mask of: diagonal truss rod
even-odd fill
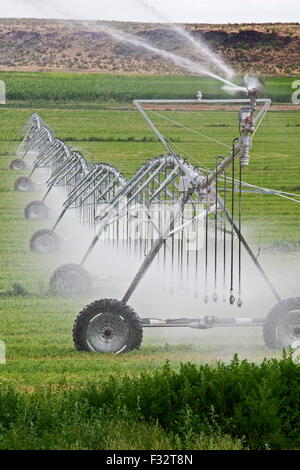
[[[163,227],[161,236],[155,241],[150,250],[133,280],[122,299],[123,302],[127,303],[129,299],[132,295],[136,289],[152,263],[157,254],[166,241],[169,235],[173,230],[176,223],[180,218],[184,210],[185,205],[188,201],[191,196],[187,193],[183,193],[180,198],[178,202],[178,207],[171,222],[169,220]]]
[[[232,160],[234,154],[236,159],[240,154],[238,146],[231,151],[220,165],[216,169],[215,171],[210,174],[208,178],[201,176],[195,171],[187,170],[170,146],[167,141],[159,131],[147,114],[141,105],[142,104],[170,104],[179,103],[216,104],[223,104],[227,103],[234,104],[232,103],[240,104],[245,103],[250,104],[252,100],[248,99],[212,100],[203,99],[199,100],[134,100],[133,103],[142,115],[162,143],[170,153],[177,161],[178,165],[185,171],[198,186],[200,189],[204,189],[208,186],[229,166]],[[255,122],[258,127],[266,112],[271,103],[271,99],[257,99],[256,102],[264,105],[256,117]]]

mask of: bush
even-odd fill
[[[238,438],[244,438],[247,445],[253,449],[260,449],[268,445],[272,448],[288,448],[300,446],[300,369],[286,356],[280,361],[274,360],[264,361],[260,366],[246,361],[239,362],[236,356],[229,366],[219,362],[214,369],[208,365],[182,364],[179,372],[172,371],[168,363],[162,370],[155,372],[153,376],[145,374],[138,378],[126,377],[121,383],[113,379],[99,391],[95,389],[86,391],[86,397],[89,403],[96,407],[105,402],[110,408],[119,409],[124,407],[134,413],[137,418],[160,423],[164,429],[174,432],[185,432],[185,418],[189,412],[191,417],[190,428],[195,432],[206,432],[208,427],[215,427],[223,433]]]
[[[126,445],[138,448],[160,448],[164,445],[171,448],[219,448],[282,449],[300,448],[300,367],[294,363],[289,355],[284,355],[281,360],[265,360],[259,365],[239,360],[236,356],[229,365],[218,363],[214,368],[208,365],[182,364],[178,372],[171,369],[169,363],[152,374],[146,373],[138,377],[111,378],[100,386],[91,383],[81,389],[53,391],[49,388],[34,391],[31,395],[22,394],[11,387],[2,386],[0,398],[0,448],[18,448],[22,440],[22,436],[27,435],[25,448],[58,448],[67,448],[77,442],[77,448],[107,448],[107,441],[101,433],[89,441],[86,437],[97,427],[104,429],[114,423],[110,429],[120,429],[119,439]],[[155,431],[160,437],[151,441],[150,434]],[[128,425],[132,431],[128,433]],[[143,435],[139,434],[143,428]]]

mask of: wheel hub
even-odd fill
[[[92,350],[107,353],[117,353],[122,351],[126,347],[129,336],[129,330],[122,316],[114,313],[104,312],[94,317],[88,324],[86,334],[87,338],[87,342]]]
[[[109,325],[105,327],[104,327],[101,333],[101,335],[104,341],[107,341],[112,340],[115,333],[114,328]]]
[[[289,347],[296,341],[300,339],[300,310],[292,310],[282,317],[278,325],[278,335],[282,343],[285,347]]]
[[[33,218],[40,218],[41,214],[41,211],[39,207],[33,207],[30,212],[30,217]]]
[[[82,284],[83,282],[79,275],[75,272],[73,271],[69,271],[65,273],[63,273],[58,277],[57,282],[59,286],[59,290],[62,292],[71,294],[74,293],[74,294],[78,292],[82,288]]]
[[[38,252],[39,251],[45,251],[47,252],[52,249],[53,243],[50,237],[45,235],[42,235],[37,241]]]

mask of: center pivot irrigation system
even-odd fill
[[[42,253],[59,250],[60,240],[55,231],[67,210],[74,208],[79,212],[81,220],[89,223],[96,232],[79,264],[65,264],[56,269],[49,280],[52,293],[65,295],[89,291],[92,286],[92,279],[84,266],[97,243],[103,243],[104,239],[129,253],[142,257],[141,265],[121,300],[103,299],[94,301],[80,312],[74,323],[73,337],[76,350],[118,353],[140,348],[144,328],[187,327],[201,329],[225,326],[262,326],[266,346],[272,349],[300,345],[300,297],[282,299],[242,234],[242,193],[247,192],[276,195],[300,203],[299,195],[253,186],[242,181],[242,168],[249,165],[252,140],[271,103],[270,99],[258,99],[256,89],[249,89],[246,99],[210,100],[203,99],[200,91],[196,100],[135,100],[135,105],[168,152],[144,163],[128,181],[116,168],[106,163],[93,164],[86,161],[80,153],[72,150],[63,142],[55,137],[54,133],[38,115],[34,114],[23,129],[24,138],[18,150],[22,158],[11,162],[11,169],[25,169],[25,156],[32,153],[35,158],[29,177],[22,176],[15,181],[15,190],[31,191],[36,186],[31,177],[37,168],[47,168],[50,173],[46,192],[41,201],[33,201],[25,207],[25,218],[47,218],[48,212],[45,201],[49,193],[58,185],[66,189],[66,198],[59,216],[51,229],[38,230],[30,240],[31,251]],[[242,254],[246,252],[277,302],[265,318],[219,318],[213,315],[174,319],[142,318],[127,304],[153,263],[192,287],[195,297],[202,297],[206,305],[210,298],[216,303],[220,296],[218,292],[222,289],[222,300],[242,308]],[[239,105],[239,137],[234,138],[227,155],[216,155],[216,167],[212,170],[193,166],[174,151],[167,138],[156,127],[146,111],[144,105],[195,105]]]

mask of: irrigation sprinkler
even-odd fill
[[[34,113],[25,124],[22,129],[20,133],[23,138],[16,152],[17,157],[18,156],[23,154],[22,149],[24,146],[27,139],[28,141],[31,137],[31,134],[34,134],[39,129],[41,125],[40,123],[40,119],[37,113]],[[23,159],[19,158],[11,161],[10,165],[10,169],[15,170],[21,170],[26,168],[26,164]]]
[[[98,206],[106,204],[108,200],[117,194],[124,185],[126,181],[123,175],[114,167],[105,163],[99,163],[95,165],[88,164],[82,156],[78,153],[74,152],[73,156],[65,161],[52,175],[48,181],[48,190],[45,195],[42,202],[53,187],[59,185],[65,185],[69,194],[63,205],[62,210],[51,229],[41,229],[34,233],[30,241],[30,249],[35,252],[42,253],[56,252],[59,249],[60,243],[56,230],[64,217],[67,211],[73,208],[79,210],[81,217],[84,222],[94,223],[96,216]]]
[[[113,240],[116,244],[116,248],[126,253],[144,256],[145,250],[154,244],[156,237],[160,236],[162,227],[166,220],[173,217],[173,208],[178,204],[182,189],[187,183],[187,174],[199,175],[190,164],[176,155],[169,155],[155,157],[143,165],[125,185],[116,193],[112,193],[105,203],[97,207],[97,211],[94,215],[94,222],[96,226],[96,233],[79,264],[63,265],[55,270],[50,280],[50,288],[53,293],[66,295],[75,291],[72,286],[73,274],[75,268],[86,277],[88,274],[84,266],[99,241]],[[185,224],[186,230],[190,230],[192,223],[190,213],[201,213],[200,209],[203,203],[203,196],[196,191],[189,195],[189,204],[186,204],[186,210],[181,219],[181,223]],[[183,258],[183,237],[172,237],[172,243],[170,247],[165,246],[163,256],[165,260],[167,250],[172,252],[173,264],[175,260],[175,252]],[[86,284],[76,286],[76,293],[86,292]],[[209,214],[213,210],[214,206],[209,210]],[[68,266],[70,266],[70,276],[68,272]]]
[[[18,158],[11,161],[10,165],[10,169],[15,170],[22,170],[26,169],[26,164],[24,160],[27,154],[31,154],[32,156],[36,156],[36,152],[32,150],[31,152],[28,147],[28,143],[29,145],[32,139],[42,128],[46,129],[54,136],[50,128],[40,116],[36,113],[34,113],[27,122],[26,122],[21,131],[23,138],[16,152],[16,156],[22,156],[22,158]]]
[[[116,354],[139,348],[142,342],[143,328],[153,328],[186,327],[200,329],[220,327],[262,326],[266,346],[273,348],[286,348],[300,339],[300,298],[282,299],[258,260],[242,233],[242,196],[243,190],[242,169],[250,163],[250,150],[252,146],[252,139],[271,103],[269,99],[258,99],[256,89],[248,90],[248,99],[220,100],[204,100],[199,93],[198,100],[152,100],[134,101],[135,105],[167,150],[169,156],[151,162],[138,171],[110,204],[98,217],[99,226],[98,231],[79,266],[82,268],[87,258],[103,232],[112,224],[119,223],[122,216],[128,218],[131,203],[150,201],[162,195],[171,195],[172,204],[171,217],[165,220],[166,206],[159,214],[163,213],[157,236],[150,241],[147,237],[139,237],[144,241],[142,249],[147,251],[141,265],[123,296],[122,300],[112,299],[97,300],[86,306],[79,314],[73,326],[73,340],[77,350],[107,352]],[[145,276],[150,266],[161,257],[164,265],[169,264],[173,271],[177,269],[188,276],[192,273],[198,290],[200,273],[204,274],[204,286],[203,299],[206,303],[210,297],[214,302],[218,302],[217,286],[223,285],[223,299],[231,305],[237,305],[240,309],[243,305],[242,278],[242,249],[247,253],[278,304],[269,312],[266,318],[219,318],[213,315],[204,315],[193,318],[168,319],[142,318],[127,304]],[[240,105],[239,122],[240,136],[233,140],[230,152],[225,156],[217,156],[215,169],[204,172],[198,168],[192,168],[174,152],[171,145],[159,131],[143,108],[143,103],[157,104],[194,103],[199,101],[204,104],[226,103]],[[193,251],[183,249],[183,235],[192,224],[199,232],[204,220],[204,245],[197,246],[197,238]],[[196,200],[204,205],[201,211],[196,210],[191,220],[184,221],[184,213],[188,204],[194,205]],[[210,260],[208,228],[211,217],[216,228],[213,233],[214,241],[214,257]],[[213,263],[213,275],[212,290],[208,281],[208,263]],[[218,224],[221,217],[223,236],[219,247]],[[177,264],[174,257],[175,234],[180,236],[177,246]],[[122,208],[117,207],[119,203],[123,203],[123,197],[127,196]],[[151,217],[147,216],[147,229],[149,229]],[[151,185],[156,181],[157,185],[153,192]],[[231,179],[226,176],[231,167]],[[238,254],[234,251],[236,238]],[[235,198],[236,188],[238,192],[238,203]],[[256,106],[261,104],[261,108],[258,112]],[[224,186],[220,189],[220,180]],[[187,236],[187,245],[191,240]],[[175,188],[170,192],[170,185]]]
[[[58,185],[63,185],[69,173],[71,173],[75,167],[77,171],[75,179],[79,173],[84,172],[87,165],[81,154],[78,152],[72,152],[64,142],[58,139],[56,139],[49,143],[47,148],[38,156],[28,177],[30,179],[37,168],[46,168],[50,170],[50,176],[46,182],[47,189],[41,201],[35,200],[28,203],[24,210],[25,219],[43,219],[48,217],[48,209],[45,203],[45,201],[54,187]],[[70,180],[72,180],[72,174]]]
[[[28,148],[33,138],[40,130],[44,129],[48,130],[52,137],[54,137],[54,133],[47,123],[36,113],[34,113],[24,126],[21,133],[24,137],[16,153],[18,155],[22,155],[23,160],[33,149]]]
[[[38,157],[42,155],[47,149],[54,139],[53,133],[46,127],[40,127],[34,135],[28,140],[24,146],[24,156],[30,151],[35,153]],[[16,179],[14,185],[14,189],[20,191],[32,191],[35,189],[35,185],[31,177],[32,171],[29,176],[22,176]],[[34,170],[37,166],[36,164]]]
[[[153,158],[142,166],[128,182],[115,167],[102,163],[95,165],[88,163],[80,153],[71,151],[65,143],[56,138],[47,124],[37,115],[33,115],[23,128],[24,138],[18,151],[22,148],[23,158],[30,152],[35,152],[36,159],[28,179],[32,183],[31,176],[37,168],[48,168],[51,174],[46,183],[48,188],[41,201],[32,201],[25,209],[25,217],[30,218],[44,218],[48,210],[44,202],[54,187],[63,186],[67,194],[62,210],[51,230],[42,230],[35,233],[30,242],[32,251],[43,252],[53,252],[59,248],[59,239],[55,231],[67,210],[75,208],[83,223],[88,223],[96,230],[96,234],[79,264],[66,264],[56,269],[50,279],[50,289],[55,294],[69,295],[87,292],[92,286],[92,279],[84,266],[98,241],[106,240],[111,241],[128,254],[143,257],[143,262],[121,300],[109,299],[98,300],[87,306],[79,315],[74,323],[73,336],[76,349],[83,350],[118,353],[138,348],[141,344],[143,327],[186,327],[204,329],[220,326],[262,326],[265,343],[269,348],[286,347],[300,340],[300,298],[282,300],[242,234],[242,193],[275,194],[299,203],[299,195],[251,185],[242,181],[242,168],[249,165],[252,139],[270,105],[270,100],[257,99],[256,90],[249,90],[249,98],[241,100],[203,100],[200,93],[197,100],[146,100],[133,102],[169,153]],[[265,318],[238,318],[224,319],[209,315],[193,318],[168,319],[140,318],[127,304],[151,265],[155,262],[171,273],[171,279],[176,271],[181,281],[193,282],[194,296],[203,295],[204,303],[218,301],[218,288],[222,283],[223,291],[222,300],[242,308],[242,248],[247,253],[278,302]],[[169,142],[158,130],[143,108],[142,103],[157,104],[192,103],[205,103],[240,104],[239,121],[240,136],[233,140],[231,149],[227,156],[217,155],[215,170],[193,166],[174,152]],[[208,282],[209,264],[213,265],[213,283]],[[209,250],[209,245],[213,245],[213,261]],[[204,276],[203,288],[200,279],[201,271]],[[238,256],[233,250],[238,243]],[[238,204],[235,200],[234,193],[238,193]],[[237,208],[238,220],[233,219]],[[261,104],[261,109],[257,112],[256,105]],[[231,177],[227,174],[231,167]]]

